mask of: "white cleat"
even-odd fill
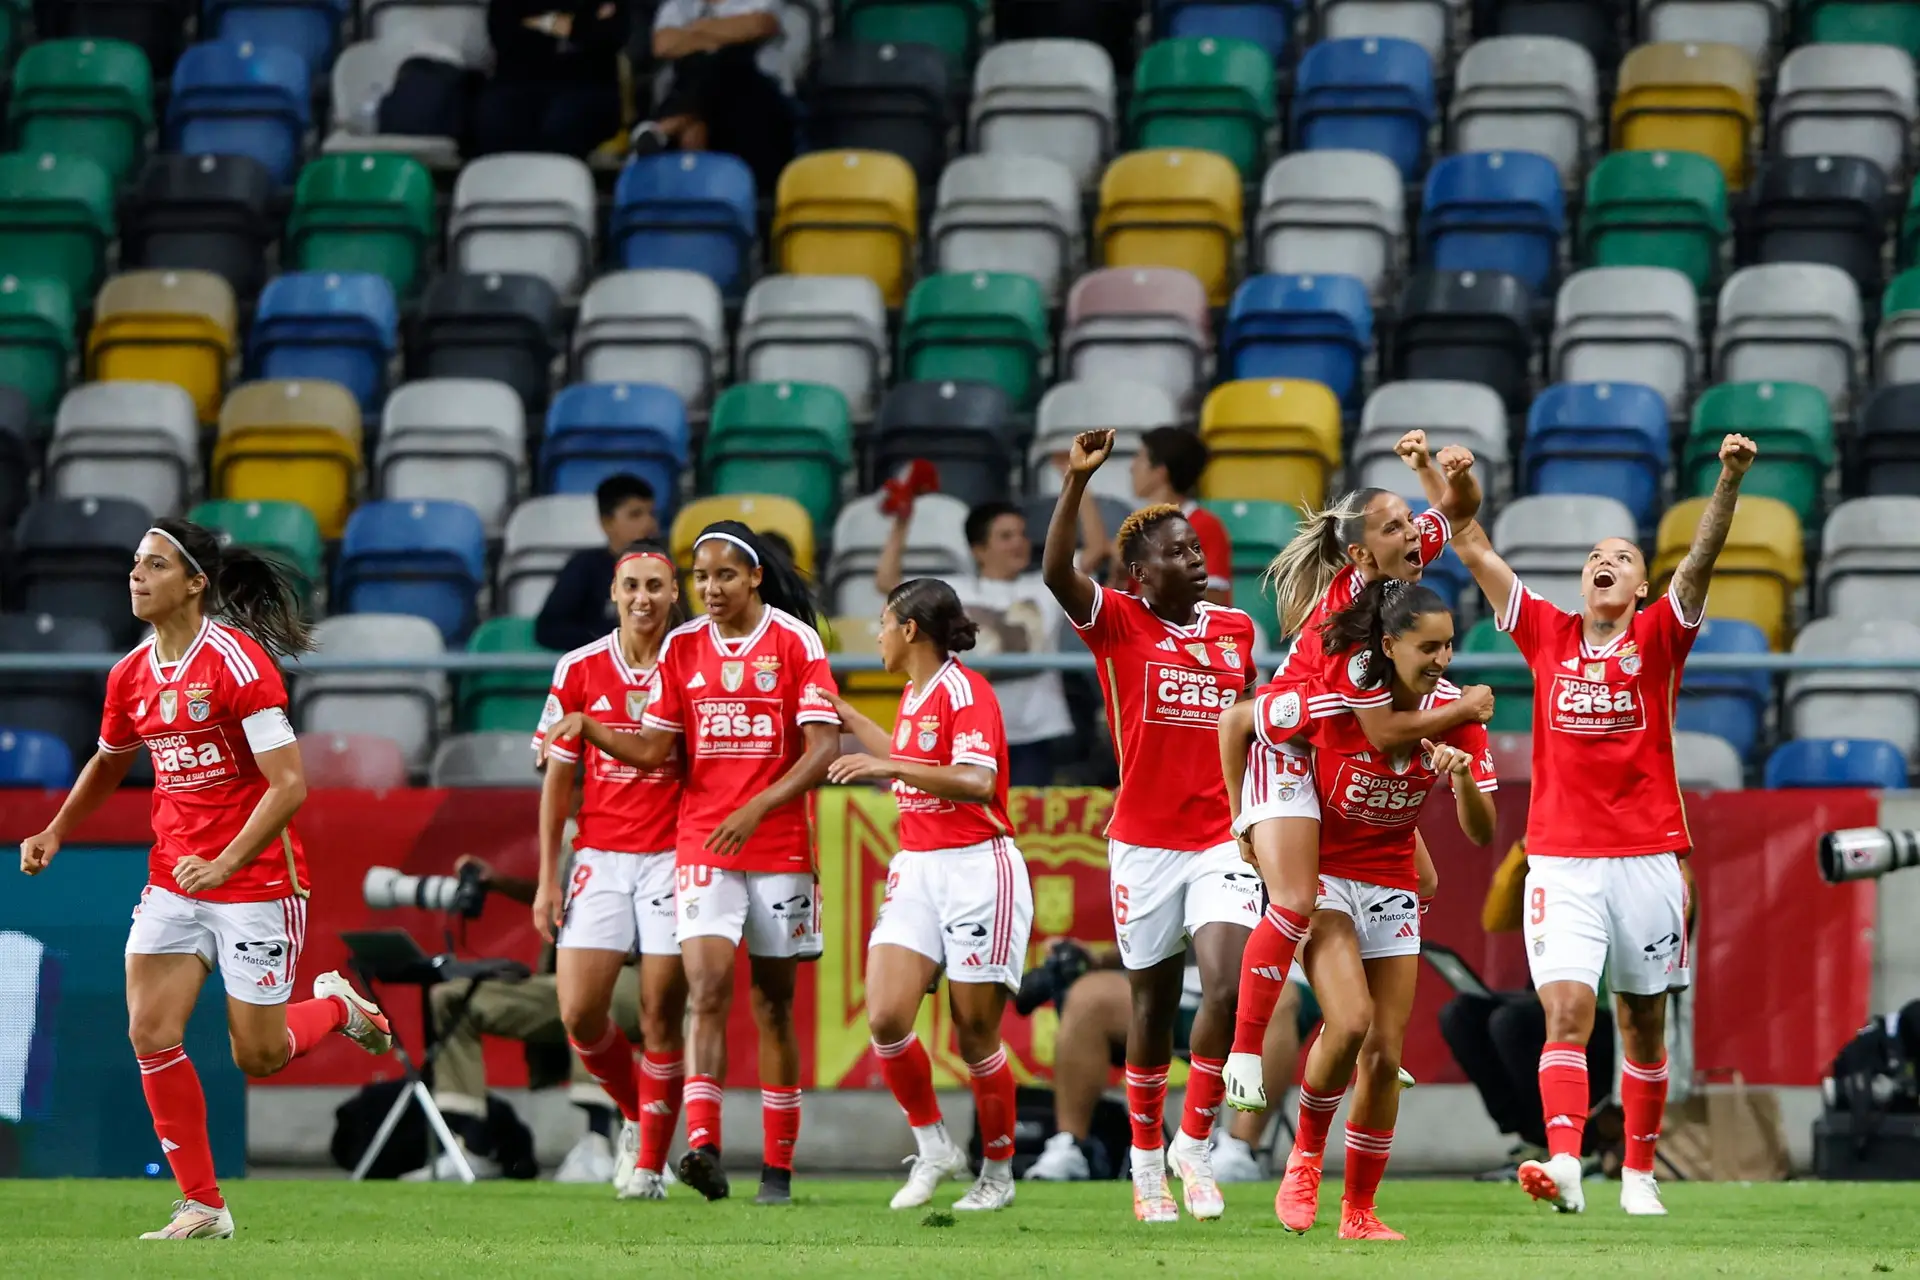
[[[1662,1201],[1656,1177],[1650,1172],[1622,1169],[1620,1203],[1622,1211],[1631,1216],[1665,1216],[1669,1213]]]
[[[1212,1154],[1212,1168],[1216,1182],[1226,1184],[1245,1183],[1265,1181],[1265,1176],[1250,1146],[1229,1134],[1217,1133]]]
[[[1224,1100],[1228,1106],[1236,1110],[1251,1112],[1261,1112],[1267,1108],[1262,1061],[1258,1054],[1234,1052],[1229,1054],[1222,1070],[1222,1078],[1225,1089]]]
[[[1009,1171],[990,1175],[984,1170],[967,1193],[953,1204],[954,1211],[993,1211],[1003,1209],[1014,1202],[1016,1191],[1016,1185]]]
[[[393,1039],[389,1022],[375,1002],[360,995],[343,975],[335,970],[320,974],[313,982],[313,995],[315,999],[331,998],[341,1000],[347,1008],[348,1018],[340,1032],[370,1054],[384,1055],[392,1048]]]
[[[1558,1211],[1564,1213],[1583,1213],[1585,1205],[1581,1163],[1578,1157],[1570,1154],[1560,1154],[1546,1161],[1530,1160],[1519,1165],[1517,1177],[1519,1184],[1534,1200],[1550,1203]]]
[[[1224,1211],[1224,1202],[1212,1164],[1212,1150],[1208,1141],[1194,1139],[1179,1130],[1168,1148],[1167,1163],[1172,1174],[1181,1181],[1185,1206],[1188,1213],[1198,1221],[1219,1219]]]
[[[624,1120],[614,1142],[613,1170],[611,1180],[617,1198],[623,1198],[627,1187],[637,1172],[637,1165],[639,1145],[639,1127],[637,1122]]]
[[[589,1131],[569,1150],[555,1174],[554,1182],[572,1184],[605,1183],[612,1180],[615,1165],[612,1144],[602,1135]]]
[[[939,1144],[931,1144],[929,1149],[905,1161],[910,1167],[907,1183],[890,1199],[891,1209],[917,1208],[929,1204],[942,1181],[964,1177],[971,1171],[966,1152],[953,1143],[941,1130]]]
[[[234,1223],[229,1209],[225,1207],[216,1209],[190,1199],[175,1201],[171,1219],[165,1228],[141,1234],[140,1239],[147,1240],[228,1239],[234,1235]]]
[[[1179,1220],[1178,1206],[1167,1190],[1165,1153],[1159,1149],[1150,1151],[1133,1148],[1130,1158],[1136,1219],[1144,1223],[1173,1223]]]
[[[1023,1175],[1026,1179],[1048,1181],[1083,1181],[1091,1179],[1091,1171],[1085,1153],[1070,1133],[1057,1132],[1047,1140],[1040,1155]]]
[[[664,1200],[668,1198],[666,1183],[662,1173],[652,1170],[636,1169],[625,1182],[617,1196],[621,1200]]]

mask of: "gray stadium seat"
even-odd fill
[[[1407,40],[1420,46],[1428,55],[1437,71],[1446,71],[1454,16],[1452,3],[1407,3],[1403,0],[1323,0],[1317,7],[1323,39],[1381,36]]]
[[[1827,518],[1822,535],[1817,585],[1823,614],[1851,620],[1920,620],[1920,496],[1875,496],[1855,499],[1838,505]]]
[[[539,789],[543,777],[536,768],[536,753],[531,750],[529,735],[523,732],[493,731],[460,734],[447,738],[435,751],[429,772],[430,786],[452,789],[499,788]]]
[[[893,520],[879,511],[880,495],[868,495],[845,505],[836,519],[833,536],[833,554],[824,580],[836,614],[876,618],[885,602],[873,586],[873,574]],[[974,565],[965,534],[966,506],[957,499],[941,494],[929,494],[916,499],[903,562],[903,575],[950,578],[974,572]]]
[[[747,295],[737,338],[735,366],[739,380],[754,382],[803,381],[834,387],[846,398],[854,422],[871,422],[891,367],[885,302],[877,285],[866,277],[777,275],[759,279]]]
[[[1496,771],[1502,782],[1529,782],[1532,776],[1532,737],[1531,733],[1500,732],[1489,735],[1489,745],[1494,754]]]
[[[518,395],[503,382],[467,378],[422,379],[394,389],[384,404],[374,474],[382,497],[398,500],[461,500],[479,511],[490,537],[498,537],[518,495],[527,466],[524,410]]]
[[[986,155],[1030,155],[1053,159],[1064,165],[1082,188],[1093,186],[1119,142],[1114,69],[1111,58],[1099,45],[1083,40],[1043,39],[1007,41],[986,50],[975,69],[969,122],[974,151]]]
[[[1788,677],[1786,688],[1786,712],[1792,735],[1797,738],[1874,738],[1894,743],[1911,766],[1920,745],[1920,673],[1864,669],[1797,673]],[[1794,640],[1794,654],[1860,657],[1920,657],[1920,625],[1904,620],[1858,620],[1829,618],[1810,623]]]
[[[491,65],[492,49],[487,30],[487,0],[359,0],[363,34],[371,40],[422,41],[437,44],[456,52],[462,65],[478,71]]]
[[[1906,51],[1887,44],[1808,44],[1791,52],[1781,64],[1771,114],[1771,147],[1782,156],[1854,155],[1873,161],[1896,185],[1910,170],[1910,137],[1917,115],[1914,63]]]
[[[1028,456],[1029,487],[1032,495],[1049,497],[1059,494],[1061,480],[1052,458],[1069,450],[1075,435],[1087,430],[1112,429],[1116,432],[1113,458],[1092,476],[1088,492],[1132,504],[1131,459],[1138,452],[1140,435],[1157,427],[1179,425],[1179,414],[1172,400],[1158,386],[1121,380],[1068,380],[1050,387],[1038,406],[1036,431]]]
[[[1006,154],[965,156],[951,162],[940,175],[929,237],[937,272],[995,271],[1023,274],[1038,280],[1050,304],[1058,304],[1066,280],[1077,274],[1085,258],[1079,185],[1072,171],[1058,161],[1041,156]]]
[[[412,155],[431,166],[452,168],[459,164],[458,140],[448,137],[381,134],[378,119],[379,106],[392,87],[401,66],[411,58],[424,58],[459,65],[462,58],[456,50],[420,37],[400,36],[352,43],[340,51],[331,73],[333,128],[323,143],[324,152],[399,152]]]
[[[1737,752],[1733,745],[1717,735],[1682,731],[1674,734],[1674,750],[1679,783],[1682,790],[1706,792],[1743,789],[1744,784],[1744,770]]]
[[[1693,388],[1700,380],[1702,343],[1696,291],[1687,277],[1678,271],[1659,267],[1607,267],[1582,270],[1567,278],[1557,295],[1549,368],[1551,381],[1591,383],[1634,381],[1651,387],[1666,400],[1670,421],[1684,420],[1690,411]]]
[[[156,515],[176,515],[197,498],[201,475],[198,416],[191,395],[171,382],[111,381],[86,384],[69,390],[60,402],[47,460],[47,492],[60,497],[125,497],[135,500]]]
[[[1837,267],[1807,262],[1750,266],[1730,275],[1719,294],[1712,356],[1718,382],[1770,381],[1807,383],[1824,392],[1836,421],[1851,418],[1856,369],[1864,350],[1861,301],[1853,278]]]
[[[1408,380],[1381,385],[1369,394],[1362,411],[1360,428],[1351,450],[1351,481],[1353,485],[1385,488],[1411,498],[1424,497],[1418,478],[1392,450],[1408,430],[1424,429],[1432,452],[1450,445],[1463,445],[1475,454],[1477,472],[1491,502],[1504,496],[1507,485],[1509,444],[1505,409],[1497,392],[1483,384],[1433,380]]]
[[[303,733],[377,734],[395,740],[412,769],[425,766],[439,734],[447,692],[445,672],[402,671],[304,674],[294,681],[294,711]],[[445,652],[439,627],[426,619],[406,614],[342,614],[319,621],[314,630],[316,652],[330,657],[374,659],[433,656]]]
[[[595,280],[582,299],[572,347],[576,379],[585,382],[638,382],[668,387],[680,397],[692,417],[704,416],[711,404],[715,387],[726,371],[727,342],[723,302],[717,285],[704,273],[675,269],[639,269],[610,273]]]
[[[1740,48],[1763,74],[1771,64],[1774,42],[1783,35],[1789,5],[1783,0],[1639,0],[1644,42],[1729,44]]]
[[[309,787],[317,789],[327,788],[384,790],[407,787],[410,781],[408,763],[399,744],[380,734],[314,733],[301,735],[300,742],[303,767]]]
[[[1580,582],[1583,566],[1594,544],[1604,537],[1637,538],[1637,526],[1631,511],[1616,499],[1594,496],[1555,495],[1519,498],[1508,505],[1495,520],[1491,534],[1495,546],[1531,591],[1561,608],[1575,612],[1581,607]]]
[[[597,230],[596,196],[592,174],[583,162],[568,156],[520,153],[491,156],[470,162],[461,170],[455,186],[448,235],[449,269],[469,274],[506,273],[530,274],[547,280],[562,296],[576,296],[596,258]]]
[[[1348,274],[1364,280],[1376,301],[1396,292],[1405,261],[1402,247],[1407,233],[1404,182],[1397,166],[1383,155],[1368,151],[1321,150],[1292,153],[1277,160],[1265,174],[1255,226],[1258,262],[1265,273]]]
[[[1449,113],[1455,151],[1533,151],[1551,158],[1568,188],[1582,183],[1590,150],[1598,140],[1599,100],[1597,73],[1590,53],[1573,41],[1551,36],[1513,35],[1480,39],[1467,48],[1459,62]]]
[[[516,507],[507,520],[500,562],[496,614],[531,617],[539,612],[561,567],[576,550],[606,545],[593,495],[550,495],[530,499]]]
[[[1149,382],[1163,389],[1183,412],[1193,412],[1204,392],[1212,348],[1209,305],[1204,285],[1190,273],[1176,268],[1107,268],[1082,275],[1069,292],[1062,340],[1059,378],[1063,379]]]

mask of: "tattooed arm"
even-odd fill
[[[1683,620],[1693,626],[1701,617],[1716,560],[1724,546],[1735,510],[1740,484],[1757,456],[1757,445],[1743,435],[1730,434],[1725,437],[1719,453],[1722,470],[1690,548],[1675,570],[1669,588]]]

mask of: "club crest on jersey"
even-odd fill
[[[176,718],[178,711],[178,695],[175,690],[167,689],[160,692],[158,699],[158,708],[160,717],[163,723],[172,724]]]
[[[648,704],[650,698],[649,691],[644,689],[631,689],[625,693],[625,705],[628,720],[639,720]]]
[[[1630,677],[1638,675],[1642,668],[1642,659],[1638,654],[1628,653],[1620,656],[1619,661],[1620,668],[1624,674]]]
[[[721,669],[721,682],[724,690],[729,693],[737,692],[742,688],[745,678],[745,665],[743,661],[732,660],[723,662]]]
[[[905,750],[912,736],[912,727],[909,721],[903,717],[898,724],[894,739],[895,750]]]
[[[1241,668],[1241,657],[1237,648],[1237,642],[1230,637],[1224,637],[1217,641],[1223,661],[1228,668],[1237,670]]]
[[[1212,662],[1205,642],[1196,642],[1185,645],[1186,650],[1202,667],[1211,667]]]
[[[780,662],[778,658],[770,655],[765,655],[753,659],[756,668],[755,685],[760,692],[767,693],[773,692],[777,685]]]
[[[916,741],[921,752],[931,752],[938,742],[939,719],[935,716],[923,716],[919,722],[919,729]]]
[[[206,721],[212,712],[210,700],[212,689],[208,687],[186,688],[187,712],[190,720],[197,723]]]
[[[1589,662],[1584,665],[1583,678],[1590,681],[1604,681],[1607,673],[1605,660],[1598,662]]]

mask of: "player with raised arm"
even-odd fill
[[[886,896],[869,942],[865,1002],[874,1050],[889,1088],[908,1118],[918,1149],[906,1184],[891,1200],[895,1210],[926,1205],[943,1179],[967,1172],[968,1154],[947,1132],[936,1095],[929,1056],[913,1029],[923,998],[944,968],[958,1049],[968,1065],[984,1153],[980,1177],[952,1207],[962,1211],[996,1210],[1013,1203],[1015,1083],[999,1033],[1009,994],[1019,989],[1034,909],[1028,875],[1007,814],[1008,746],[998,700],[986,678],[964,666],[957,656],[974,645],[975,628],[949,584],[925,578],[902,583],[890,592],[880,620],[879,651],[887,670],[907,675],[892,736],[850,705],[837,699],[834,706],[865,752],[840,756],[828,768],[834,783],[890,780],[899,812],[900,851],[889,864]]]
[[[1454,445],[1431,456],[1423,430],[1404,434],[1395,450],[1420,479],[1431,506],[1417,516],[1396,493],[1371,487],[1350,491],[1320,511],[1307,511],[1290,543],[1276,556],[1265,576],[1280,607],[1283,631],[1295,638],[1290,653],[1264,692],[1320,680],[1326,663],[1321,633],[1327,620],[1354,600],[1365,585],[1384,578],[1414,583],[1444,550],[1456,526],[1474,518],[1482,499],[1470,451]],[[1239,1110],[1262,1111],[1266,1104],[1260,1053],[1274,1008],[1316,902],[1321,814],[1307,749],[1298,742],[1256,743],[1244,769],[1249,794],[1241,795],[1235,834],[1248,841],[1269,902],[1246,947],[1232,1047],[1223,1074],[1227,1104]],[[1491,690],[1476,685],[1452,702],[1430,709],[1401,710],[1384,704],[1359,709],[1359,724],[1375,751],[1395,753],[1492,714]]]
[[[533,908],[535,928],[556,947],[555,975],[561,1018],[572,1048],[623,1114],[614,1184],[621,1198],[665,1199],[664,1164],[680,1107],[684,1075],[683,1023],[688,991],[675,931],[675,848],[683,772],[677,751],[659,768],[639,770],[578,741],[556,741],[548,753],[540,807],[540,871]],[[637,734],[650,699],[652,678],[667,631],[685,621],[675,564],[660,543],[638,541],[617,558],[609,592],[620,623],[610,634],[559,659],[534,741],[567,713],[593,714],[609,732]],[[637,1075],[629,1043],[610,1018],[614,988],[629,957],[639,954],[642,1063]],[[560,850],[577,774],[585,770],[571,868],[563,866]]]
[[[168,1224],[142,1239],[228,1238],[235,1224],[215,1178],[203,1089],[182,1044],[205,977],[217,969],[224,981],[233,1060],[251,1078],[271,1076],[336,1030],[376,1055],[391,1048],[390,1028],[381,1011],[334,971],[314,979],[312,1000],[290,1001],[307,915],[308,878],[303,848],[290,823],[307,796],[300,751],[286,713],[288,696],[276,659],[311,647],[296,595],[276,565],[242,548],[225,546],[213,530],[168,517],[148,530],[134,554],[129,579],[132,612],[153,630],[108,675],[99,744],[47,829],[20,843],[22,872],[37,875],[122,782],[144,742],[154,769],[149,880],[136,907],[125,951],[129,1031],[158,1138],[181,1191]]]
[[[1444,678],[1453,653],[1454,620],[1443,600],[1429,588],[1385,577],[1368,583],[1352,601],[1322,624],[1327,666],[1307,685],[1269,689],[1221,718],[1222,765],[1238,809],[1249,751],[1290,741],[1309,742],[1322,815],[1317,903],[1302,958],[1325,1021],[1304,1068],[1295,1136],[1275,1210],[1289,1231],[1304,1232],[1314,1224],[1326,1137],[1340,1100],[1358,1071],[1347,1122],[1345,1180],[1339,1230],[1341,1239],[1403,1239],[1378,1219],[1374,1200],[1389,1157],[1400,1095],[1399,1068],[1419,970],[1421,853],[1415,825],[1425,800],[1439,779],[1451,786],[1460,828],[1475,845],[1492,842],[1496,817],[1491,794],[1498,786],[1484,725],[1473,719],[1398,752],[1380,753],[1355,720],[1361,709],[1430,710],[1459,700],[1462,692]]]
[[[1044,580],[1093,654],[1119,761],[1120,781],[1107,829],[1112,900],[1118,945],[1134,996],[1126,1050],[1127,1100],[1132,1132],[1131,1168],[1136,1218],[1146,1222],[1175,1222],[1179,1212],[1165,1185],[1168,1165],[1181,1180],[1187,1210],[1198,1219],[1217,1218],[1225,1207],[1211,1167],[1210,1137],[1222,1094],[1221,1069],[1230,1042],[1243,947],[1259,913],[1259,880],[1242,862],[1231,834],[1229,807],[1214,748],[1218,717],[1252,685],[1255,630],[1247,613],[1206,602],[1209,572],[1199,537],[1176,505],[1151,506],[1131,513],[1117,533],[1117,551],[1134,592],[1100,587],[1075,564],[1078,513],[1091,475],[1113,452],[1113,430],[1080,432],[1071,446],[1063,487],[1049,527],[1043,558]],[[1181,1125],[1169,1149],[1163,1148],[1162,1115],[1190,938],[1203,993],[1191,1030],[1191,1073]]]
[[[1669,993],[1688,986],[1687,889],[1680,862],[1692,849],[1675,769],[1673,711],[1682,668],[1702,622],[1713,567],[1729,532],[1742,479],[1758,454],[1753,440],[1729,433],[1720,448],[1721,472],[1690,549],[1675,570],[1665,596],[1641,609],[1650,587],[1644,555],[1627,539],[1607,538],[1592,548],[1582,572],[1582,612],[1567,613],[1527,590],[1476,524],[1461,532],[1455,547],[1529,666],[1534,680],[1533,769],[1524,924],[1531,972],[1548,1024],[1538,1073],[1550,1158],[1522,1163],[1518,1179],[1528,1194],[1567,1213],[1584,1210],[1580,1155],[1589,1096],[1585,1053],[1603,970],[1612,989],[1625,1061],[1620,1094],[1627,1136],[1621,1190],[1622,1210],[1635,1215],[1665,1214],[1652,1169],[1667,1089],[1665,1018]]]
[[[804,581],[745,524],[720,520],[695,539],[693,579],[707,613],[670,633],[659,655],[640,732],[615,732],[588,713],[568,713],[545,731],[545,751],[578,736],[615,760],[639,769],[661,768],[684,736],[685,779],[677,832],[676,929],[689,988],[691,1061],[684,1092],[689,1148],[678,1167],[681,1179],[712,1201],[731,1192],[721,1161],[721,1103],[737,950],[745,941],[753,989],[763,1107],[763,1169],[757,1204],[790,1204],[793,1149],[800,1129],[800,1050],[792,1014],[798,959],[818,937],[819,919],[807,798],[838,753],[839,722],[829,699],[836,691]]]

